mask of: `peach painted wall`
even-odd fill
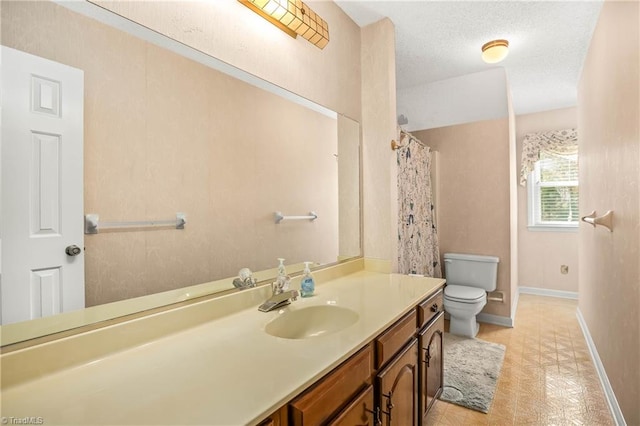
[[[482,312],[510,318],[511,303],[510,266],[511,261],[510,244],[510,216],[509,119],[505,118],[412,132],[415,136],[438,152],[439,194],[438,218],[440,253],[454,252],[496,256],[500,257],[497,290],[504,292],[505,303],[489,302]]]
[[[518,205],[518,240],[519,262],[519,285],[523,286],[578,293],[578,232],[563,232],[529,231],[528,226],[528,216],[527,187],[518,185],[517,195]],[[577,128],[577,108],[565,108],[532,114],[520,115],[516,117],[517,144],[517,163],[519,175],[523,138],[528,133],[571,128]],[[560,274],[560,265],[567,265],[569,269],[569,274]]]
[[[395,242],[397,231],[397,199],[395,159],[388,147],[391,139],[395,138],[396,113],[395,66],[395,32],[392,21],[384,20],[361,29],[334,3],[327,0],[306,2],[330,25],[330,41],[325,49],[319,50],[300,38],[294,40],[234,0],[223,0],[211,2],[180,3],[176,10],[176,2],[136,1],[110,1],[94,0],[100,5],[278,85],[361,122],[363,150],[363,204],[364,256],[391,262],[397,261],[397,248]]]
[[[225,0],[194,5],[175,18],[168,12],[175,11],[174,2],[152,2],[152,8],[147,7],[147,2],[118,2],[96,1],[101,5],[236,66],[361,122],[363,150],[363,202],[364,256],[393,262],[397,260],[395,237],[397,233],[397,198],[395,160],[388,146],[390,140],[396,138],[395,37],[393,23],[387,20],[372,24],[362,30],[338,7],[331,1],[312,1],[306,2],[329,23],[331,41],[322,52],[299,38],[294,41],[234,0]],[[271,44],[277,48],[265,48],[265,44]]]
[[[360,91],[360,28],[332,1],[325,0],[304,2],[329,23],[330,43],[321,51],[301,37],[292,38],[235,0],[193,1],[122,0],[114,1],[92,0],[92,2],[190,46],[356,120],[360,121],[361,106]]]
[[[362,28],[362,95],[363,155],[364,255],[369,258],[380,259],[389,262],[392,270],[397,270],[397,172],[396,155],[390,148],[390,141],[397,138],[396,133],[395,48],[395,32],[393,24],[388,18]]]
[[[186,212],[188,223],[184,231],[105,232],[85,237],[86,302],[89,306],[163,291],[236,275],[240,265],[257,270],[275,267],[278,255],[287,258],[288,264],[308,260],[324,263],[335,261],[338,250],[338,187],[336,119],[332,119],[194,62],[79,15],[50,2],[3,2],[2,41],[5,45],[85,70],[85,213],[98,213],[104,222],[171,218],[177,212]],[[313,223],[299,221],[274,224],[273,211],[300,215],[314,209],[321,218]]]
[[[595,345],[627,424],[640,425],[640,284],[640,29],[640,2],[605,1],[591,43],[584,65],[578,89],[578,129],[580,137],[580,211],[583,215],[595,209],[599,215],[610,209],[614,211],[612,233],[601,227],[594,228],[581,223],[579,233],[579,308]]]

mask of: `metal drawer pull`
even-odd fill
[[[428,368],[430,365],[430,361],[431,357],[430,352],[430,346],[427,347],[422,349],[424,349],[426,353],[425,355],[425,359],[423,361],[426,365]]]
[[[382,422],[380,416],[380,407],[376,407],[376,409],[374,410],[370,410],[366,408],[366,404],[364,409],[366,413],[367,412],[370,413],[374,415],[374,426],[382,426]]]
[[[388,416],[388,425],[390,426],[392,423],[392,410],[394,406],[392,402],[393,391],[389,391],[389,393],[387,394],[382,394],[382,396],[387,398],[388,399],[387,403],[387,407],[388,411],[381,410],[382,413]]]
[[[438,310],[438,305],[439,304],[435,303],[431,306],[431,311],[433,312],[437,312]]]

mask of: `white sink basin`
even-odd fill
[[[329,305],[319,305],[288,311],[280,315],[268,323],[265,328],[266,333],[278,337],[289,339],[305,339],[330,334],[340,331],[357,322],[360,316],[355,311],[341,307]]]

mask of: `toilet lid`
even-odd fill
[[[446,299],[453,301],[466,302],[468,303],[477,301],[485,298],[486,294],[484,289],[477,288],[473,287],[452,285],[446,285],[444,293]]]

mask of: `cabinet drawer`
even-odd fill
[[[366,385],[371,383],[373,360],[373,348],[369,345],[342,364],[301,395],[292,401],[289,406],[290,424],[296,426],[318,425],[324,423],[357,394]]]
[[[412,310],[383,333],[375,340],[376,356],[375,368],[378,369],[391,359],[415,334],[416,330],[416,310]]]
[[[328,423],[328,426],[352,426],[356,425],[361,426],[374,426],[376,423],[374,407],[374,396],[373,387],[371,384],[361,392],[335,419]]]
[[[426,325],[429,321],[437,315],[444,310],[443,305],[443,291],[441,288],[440,290],[417,306],[418,318],[418,322],[417,324],[419,330]]]

